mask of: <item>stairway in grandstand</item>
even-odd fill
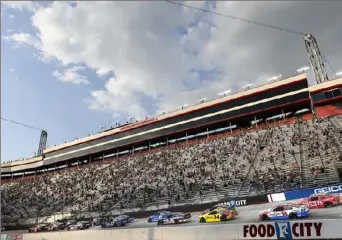
[[[332,131],[331,137],[332,137],[340,152],[342,155],[342,115],[339,116],[331,117],[330,120],[331,123],[333,128],[333,133]]]
[[[263,134],[263,136],[259,138],[261,139],[261,140],[256,147],[254,153],[252,153],[251,158],[252,156],[252,161],[250,165],[249,169],[245,177],[243,182],[240,187],[237,195],[240,196],[245,196],[249,194],[251,186],[249,182],[253,179],[256,167],[257,166],[259,165],[259,160],[258,155],[264,150],[266,145],[269,138],[272,134],[273,129],[271,128],[267,128],[267,130],[262,132],[260,130],[259,134]]]
[[[329,122],[321,123],[320,127],[311,120],[308,121],[299,123],[300,132],[301,138],[301,148],[302,170],[302,175],[303,187],[310,187],[316,185],[324,185],[339,182],[339,178],[336,170],[333,163],[332,159],[335,159],[338,153],[337,148],[333,147],[324,150],[323,145],[326,141],[332,141],[330,130],[328,135],[324,136],[322,131],[329,129]],[[314,138],[318,138],[317,139],[319,146],[315,155],[309,148],[310,142],[312,139],[314,133]],[[324,173],[320,173],[315,176],[312,171],[312,169],[318,167],[324,167]],[[324,129],[319,128],[323,125]],[[335,146],[333,144],[329,146]],[[309,133],[311,130],[311,134]]]

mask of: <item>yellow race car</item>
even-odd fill
[[[199,216],[199,221],[200,223],[213,222],[219,222],[223,221],[232,220],[236,215],[237,217],[237,212],[235,208],[233,209],[221,208],[217,208],[209,212],[205,211],[202,215]]]

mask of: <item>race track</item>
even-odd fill
[[[272,203],[268,203],[256,205],[244,206],[238,207],[237,210],[239,215],[233,220],[225,222],[209,223],[198,223],[198,217],[201,213],[191,213],[192,217],[190,221],[186,223],[174,225],[165,225],[162,227],[171,227],[175,226],[180,227],[192,226],[205,225],[227,224],[246,223],[250,223],[259,222],[258,217],[259,212],[266,209],[270,208],[277,204],[282,203],[287,203],[285,202]],[[331,208],[321,209],[314,209],[310,210],[309,217],[302,220],[306,220],[315,219],[342,219],[342,205]],[[154,223],[148,223],[146,219],[137,219],[133,222],[124,227],[112,228],[108,229],[115,230],[134,228],[148,228],[159,227],[156,222]],[[27,229],[20,231],[6,231],[1,233],[28,233]],[[107,230],[98,226],[96,227],[92,227],[87,230]],[[302,219],[296,219],[296,221],[300,220]],[[34,232],[30,234],[35,234]]]

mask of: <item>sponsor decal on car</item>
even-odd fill
[[[294,236],[295,238],[316,237],[322,237],[321,231],[323,223],[321,222],[293,222],[295,223],[287,222],[276,222],[272,224],[244,224],[242,230],[243,238],[247,239],[251,239],[253,238],[257,239],[264,238],[273,238],[275,237],[280,240],[292,240]]]

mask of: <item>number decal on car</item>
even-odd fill
[[[323,202],[321,201],[309,201],[309,205],[314,207],[315,206],[323,205]]]

